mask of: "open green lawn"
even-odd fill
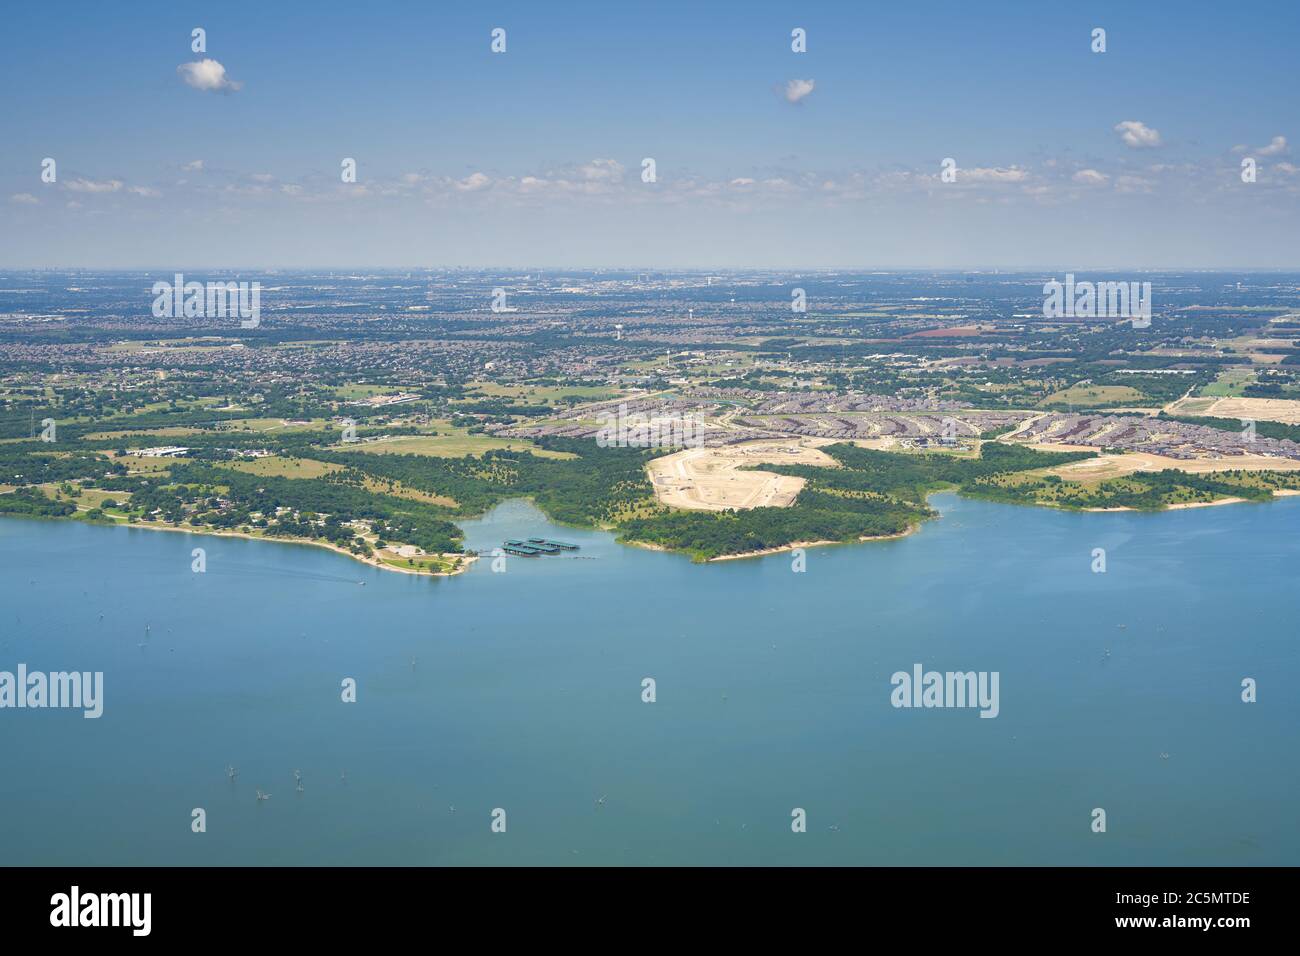
[[[451,559],[444,559],[439,556],[432,556],[428,555],[405,558],[380,553],[379,560],[384,564],[391,567],[409,570],[424,570],[438,572],[450,571],[455,565],[455,561]]]
[[[85,439],[93,441],[102,440],[114,440],[134,436],[147,436],[171,438],[199,434],[203,433],[203,429],[176,426],[151,429],[103,431],[85,434]]]
[[[1072,386],[1047,396],[1039,403],[1040,407],[1072,405],[1079,406],[1095,406],[1119,404],[1139,404],[1148,400],[1145,394],[1138,390],[1129,386],[1089,385]]]
[[[1256,379],[1252,370],[1242,369],[1227,369],[1220,373],[1214,382],[1202,388],[1199,395],[1210,397],[1243,397],[1245,387]]]
[[[533,404],[555,403],[566,398],[572,398],[584,401],[598,401],[616,397],[619,392],[602,386],[557,386],[505,385],[488,382],[474,382],[470,387],[471,398],[475,395],[491,398],[507,398]]]
[[[341,444],[333,445],[333,450],[361,452],[371,454],[399,454],[447,457],[481,456],[486,451],[499,449],[528,451],[540,457],[557,459],[574,458],[571,454],[544,450],[527,440],[498,438],[490,435],[470,434],[455,429],[459,434],[439,434],[435,436],[400,436],[383,440]]]
[[[343,466],[332,463],[311,460],[277,456],[271,456],[257,459],[235,461],[223,463],[225,467],[255,475],[294,478],[317,478],[333,472],[344,470]]]
[[[376,395],[395,394],[405,390],[396,386],[391,385],[363,384],[358,383],[339,386],[334,389],[335,396],[341,400],[352,401],[369,398]]]
[[[295,432],[319,430],[326,426],[326,419],[313,419],[306,425],[298,424],[287,425],[285,419],[275,418],[248,418],[246,419],[237,419],[222,423],[215,430],[219,431],[228,430],[260,432]]]

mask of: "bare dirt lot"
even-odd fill
[[[1277,422],[1289,424],[1300,424],[1300,401],[1283,399],[1234,397],[1224,397],[1216,400],[1203,414],[1212,417],[1246,419]]]
[[[835,466],[835,461],[808,442],[793,440],[763,441],[721,448],[701,448],[689,449],[653,460],[646,467],[658,500],[672,507],[694,510],[750,509],[760,507],[786,507],[792,504],[805,483],[804,479],[760,471],[740,471],[741,467],[764,463]]]
[[[1088,482],[1121,477],[1138,472],[1156,472],[1167,469],[1175,469],[1190,473],[1204,473],[1233,470],[1300,470],[1300,461],[1259,455],[1245,455],[1220,458],[1190,459],[1178,459],[1142,452],[1129,452],[1121,454],[1109,454],[1048,469],[1047,473],[1057,475],[1066,480]],[[1046,451],[1065,451],[1098,450],[1092,447],[1055,444],[1039,444],[1031,447]]]

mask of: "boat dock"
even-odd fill
[[[538,538],[530,538],[527,543],[538,546],[544,545],[563,550],[578,550],[579,546],[571,543],[553,540]]]
[[[563,551],[572,551],[580,549],[578,545],[565,542],[552,541],[542,538],[529,538],[528,540],[512,539],[505,542],[502,549],[507,553],[520,556],[535,557],[542,555],[552,555],[559,554]]]

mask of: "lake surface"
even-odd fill
[[[0,864],[1300,864],[1295,795],[1300,788],[1300,652],[1297,641],[1300,499],[1153,514],[1074,514],[941,497],[932,500],[944,515],[905,540],[808,550],[806,572],[794,574],[790,554],[697,566],[678,556],[618,546],[608,534],[553,527],[529,504],[513,501],[466,527],[469,547],[491,549],[508,537],[551,536],[582,545],[566,557],[510,558],[503,574],[482,560],[460,577],[434,580],[381,571],[318,548],[68,523],[0,520],[0,669],[104,671],[104,716],[94,721],[68,710],[0,710]],[[999,672],[1000,716],[982,720],[974,709],[895,709],[889,677],[918,663],[929,669]],[[1240,701],[1244,677],[1258,680],[1258,703]],[[191,572],[192,548],[207,549],[207,573]],[[190,832],[194,807],[207,810],[207,833]],[[794,807],[807,810],[807,833],[790,832]],[[1107,811],[1107,833],[1090,832],[1095,807]],[[357,680],[357,702],[341,702],[341,681]],[[1092,573],[1093,548],[1106,549],[1107,572]],[[506,833],[491,832],[493,808],[506,810]],[[656,702],[641,701],[644,677],[656,680]]]

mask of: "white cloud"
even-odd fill
[[[1287,140],[1284,136],[1278,135],[1273,137],[1269,145],[1261,148],[1257,151],[1260,156],[1272,156],[1285,154],[1288,150],[1288,145]]]
[[[66,183],[66,188],[76,192],[97,193],[119,192],[124,184],[119,180],[111,180],[99,182],[82,178],[78,178]]]
[[[1148,148],[1162,145],[1159,132],[1139,121],[1133,120],[1128,120],[1118,123],[1113,129],[1120,134],[1124,143],[1131,148]]]
[[[456,182],[454,187],[458,190],[463,192],[478,191],[488,186],[491,181],[489,177],[480,172],[476,172]]]
[[[275,177],[271,174],[265,173],[257,173],[251,174],[250,178],[255,181],[261,183],[268,183],[273,181]]]
[[[1015,166],[1010,167],[958,169],[958,182],[1018,183],[1028,179],[1028,172],[1022,168]]]
[[[813,92],[815,85],[815,81],[811,79],[793,79],[787,82],[783,95],[789,103],[796,103],[801,101]]]
[[[746,177],[739,177],[731,180],[729,185],[740,187],[755,185],[755,179]]]
[[[281,185],[281,192],[287,195],[294,196],[300,195],[304,189],[301,185],[287,183]]]
[[[204,160],[200,159],[185,164],[180,168],[184,171],[193,172],[203,171],[204,167]]]
[[[1072,177],[1073,181],[1085,185],[1103,185],[1109,181],[1109,176],[1094,169],[1088,168],[1075,172]]]
[[[1130,175],[1121,175],[1116,179],[1115,188],[1120,192],[1127,193],[1142,192],[1144,193],[1151,192],[1153,184],[1151,180],[1145,178],[1140,176]]]
[[[220,62],[210,58],[182,64],[177,67],[177,72],[186,84],[202,91],[221,91],[234,92],[242,88],[242,82],[233,81],[226,76],[226,69]]]
[[[585,180],[592,182],[616,182],[622,179],[624,171],[622,164],[615,160],[598,158],[579,167],[579,171]]]
[[[160,191],[150,187],[138,186],[131,186],[127,191],[131,193],[142,197],[153,198],[159,197],[162,195]]]
[[[1272,167],[1276,170],[1288,175],[1292,175],[1300,173],[1300,168],[1289,162],[1278,162]]]
[[[13,194],[9,197],[11,202],[21,204],[32,205],[39,204],[39,199],[32,194],[23,192],[25,193],[17,193]]]

